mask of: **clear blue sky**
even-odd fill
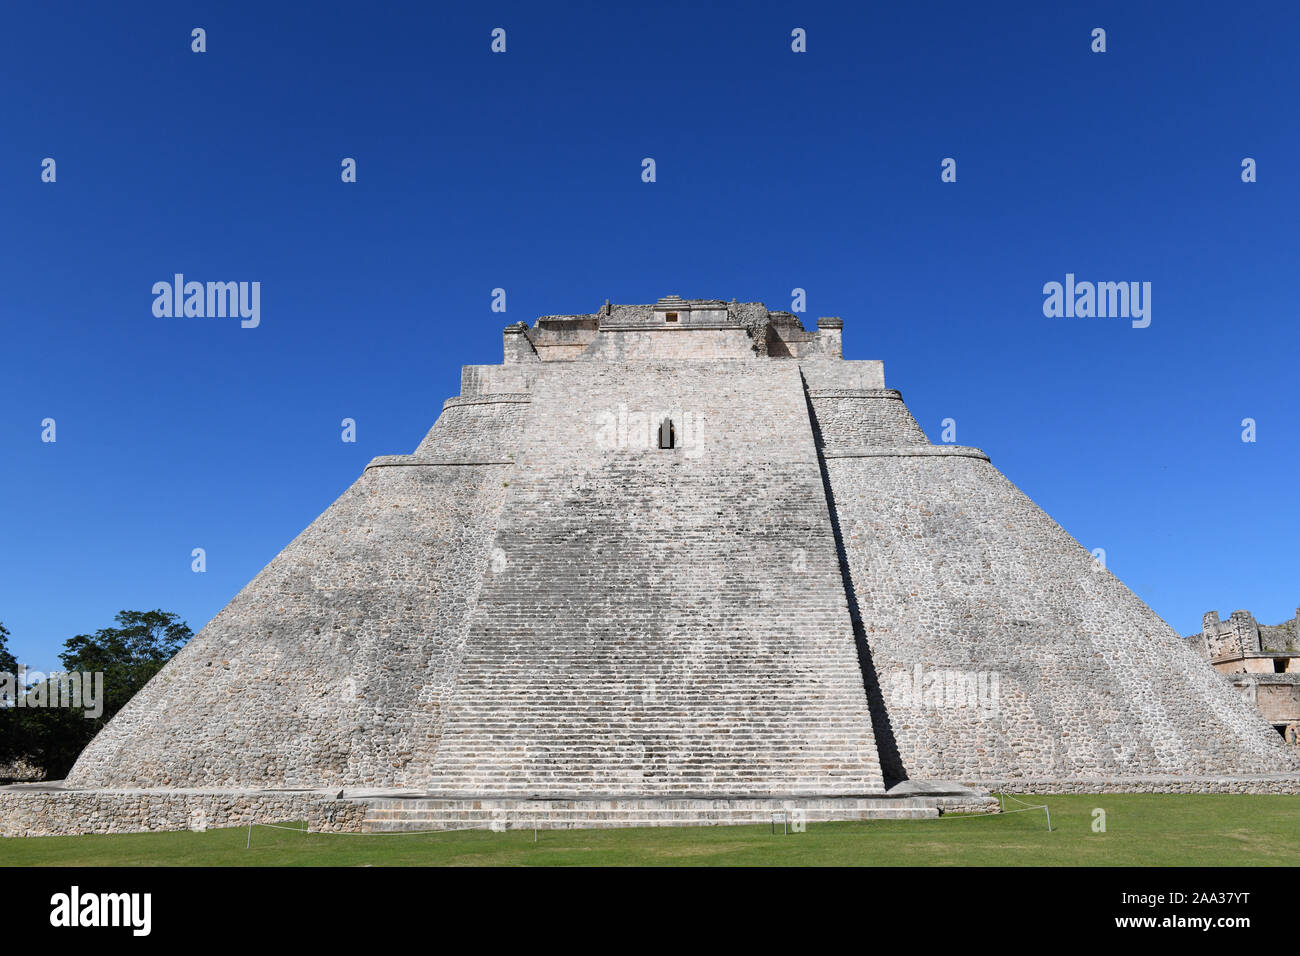
[[[412,452],[458,384],[459,365],[501,361],[501,327],[545,313],[595,310],[603,301],[648,302],[669,293],[790,305],[791,288],[808,290],[808,316],[843,315],[846,357],[879,359],[933,441],[944,417],[1088,548],[1104,547],[1110,568],[1183,634],[1198,629],[1202,611],[1249,608],[1267,623],[1290,617],[1300,600],[1296,370],[1300,11],[1288,3],[896,4],[642,4],[616,12],[598,6],[302,4],[9,4],[0,16],[0,359],[0,615],[23,662],[49,668],[66,637],[108,625],[117,610],[164,607],[198,628],[354,480],[372,455]],[[230,319],[154,318],[151,286],[179,271],[191,279],[261,281],[261,327],[247,331]],[[1082,279],[1152,282],[1152,323],[1043,317],[1041,286],[1070,272]],[[489,311],[494,286],[508,290],[508,315]],[[358,159],[358,183],[340,182],[342,157]],[[957,158],[958,182],[940,183],[942,158]],[[1257,159],[1259,182],[1241,183],[1242,157]],[[358,421],[357,444],[338,440],[343,417]],[[808,30],[808,53],[790,52],[792,28]],[[490,53],[490,30],[507,29],[507,53]],[[194,26],[207,29],[207,53],[189,51]],[[1107,29],[1107,53],[1090,52],[1092,28]],[[192,548],[206,548],[208,572],[191,573]],[[57,183],[40,182],[42,158],[57,160]],[[1240,441],[1244,417],[1257,419],[1258,442]],[[657,159],[658,182],[640,181],[645,156]],[[40,441],[43,418],[57,420],[57,443]]]

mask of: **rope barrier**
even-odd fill
[[[1000,796],[1004,799],[1008,798],[1017,803],[1021,804],[1023,809],[1007,811],[1004,805],[1003,813],[1022,812],[1026,810],[1030,810],[1043,809],[1046,815],[1048,832],[1053,832],[1050,814],[1050,810],[1047,804],[1039,805],[1033,805],[1019,799],[1013,795],[1007,794],[1000,792]]]
[[[1000,814],[962,814],[958,816],[948,815],[941,815],[941,819],[948,819],[952,820],[959,819],[965,820],[972,819],[993,819],[1014,813],[1041,810],[1045,812],[1049,832],[1054,832],[1051,823],[1050,810],[1047,804],[1038,805],[1030,804],[1011,795],[999,792],[999,796],[1002,800]],[[1006,798],[1022,805],[1020,808],[1008,810],[1004,807]]]
[[[1026,807],[1039,808],[1046,805],[1032,805],[1018,798],[1012,794],[1008,794],[1004,792],[1000,792],[1000,795],[1005,799],[1009,799]]]
[[[1000,817],[1014,813],[1025,812],[1042,809],[1046,809],[1046,805],[1041,805],[1001,811],[999,814],[974,813],[960,814],[942,814],[940,819],[996,819]]]

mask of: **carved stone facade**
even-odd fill
[[[1221,621],[1217,611],[1209,611],[1203,617],[1202,632],[1188,638],[1189,642],[1208,659],[1215,669],[1228,676],[1245,698],[1257,707],[1265,719],[1289,743],[1300,746],[1300,608],[1294,618],[1277,625],[1261,625],[1249,611],[1235,610],[1226,622]]]

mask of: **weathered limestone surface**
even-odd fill
[[[815,410],[814,431],[819,448],[830,451],[861,447],[894,447],[908,445],[927,446],[929,442],[906,407],[899,392],[885,389],[810,388],[808,394]]]
[[[57,794],[0,790],[0,833],[170,826],[185,817],[195,787],[250,808],[267,788],[412,788],[432,800],[585,801],[613,800],[630,809],[679,799],[703,821],[733,801],[793,798],[842,810],[853,800],[902,799],[894,781],[957,780],[1055,792],[1079,789],[1300,791],[1300,759],[1223,677],[1000,473],[978,449],[931,445],[876,361],[843,361],[839,318],[805,329],[797,317],[753,303],[668,299],[516,324],[503,332],[504,363],[464,367],[461,387],[413,454],[377,457],[352,487],[263,570],[94,740]]]
[[[520,795],[704,793],[882,793],[884,788],[798,367],[791,363],[698,362],[692,364],[566,364],[539,381],[518,457],[520,466],[496,541],[505,560],[480,593],[451,713],[430,778],[430,791]],[[665,417],[677,421],[683,446],[665,451],[647,437]]]
[[[400,786],[426,778],[444,715],[445,702],[464,643],[467,613],[476,596],[505,489],[507,466],[373,467],[265,569],[119,713],[83,753],[66,781],[70,787],[312,787],[368,784]]]
[[[1182,774],[1196,776],[1270,773],[1296,768],[1277,734],[1177,634],[989,463],[976,458],[949,456],[827,458],[825,463],[858,609],[888,717],[888,728],[879,727],[886,776],[1052,780]],[[923,675],[998,674],[997,704],[989,708],[915,698],[917,667]]]
[[[470,452],[481,456],[507,458],[511,456],[517,443],[530,399],[529,393],[503,393],[448,399],[438,420],[415,452],[415,457],[432,457],[442,455],[465,455]]]

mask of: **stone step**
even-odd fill
[[[492,545],[506,560],[485,576],[469,626],[442,732],[425,784],[434,792],[519,795],[723,793],[884,793],[884,784],[799,368],[736,369],[723,380],[705,369],[584,371],[580,380],[551,378],[535,387],[518,462]],[[573,437],[586,429],[585,407],[611,408],[670,392],[708,405],[728,436],[710,455],[679,468],[661,456],[613,456]],[[777,436],[778,451],[753,454],[756,435]],[[575,406],[571,387],[587,396]]]
[[[362,827],[365,832],[407,832],[425,830],[504,829],[560,829],[712,825],[770,824],[785,825],[849,820],[934,819],[940,815],[937,799],[922,797],[890,798],[831,797],[786,799],[678,798],[539,800],[490,798],[459,799],[447,798],[369,799]]]

